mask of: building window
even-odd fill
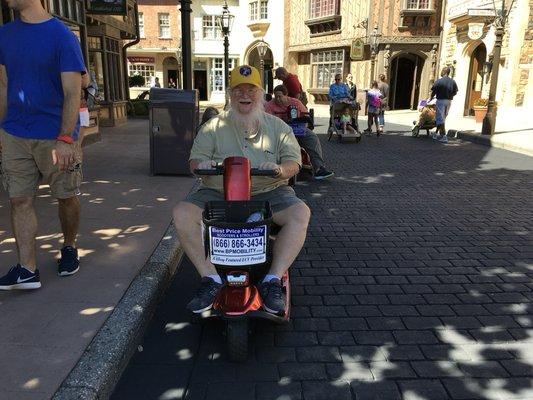
[[[268,19],[268,0],[254,0],[249,3],[250,16],[250,20],[253,21],[260,19]]]
[[[224,81],[223,76],[224,72],[223,63],[223,58],[215,58],[213,60],[211,78],[212,82],[212,91],[220,92],[224,91]]]
[[[431,8],[430,7],[430,0],[407,0],[407,9],[419,10],[423,10]]]
[[[309,15],[309,19],[320,18],[325,17],[337,14],[337,0],[310,0]]]
[[[166,39],[171,38],[170,29],[170,25],[169,14],[167,13],[159,13],[158,15],[159,27],[159,37],[162,38]]]
[[[141,12],[138,13],[139,25],[139,34],[141,38],[145,38],[144,23],[144,14]]]
[[[213,92],[225,92],[224,71],[224,58],[212,58],[211,81],[211,87]],[[229,59],[229,63],[228,70],[232,71],[236,64],[237,59]]]
[[[250,14],[250,20],[253,21],[258,19],[258,5],[257,1],[254,1],[249,4]]]
[[[263,19],[268,19],[268,0],[261,0],[260,3],[260,18]]]
[[[105,83],[104,74],[103,51],[103,41],[101,37],[93,36],[88,36],[87,41],[89,49],[89,57],[88,64],[89,72],[94,74],[95,79],[98,86],[98,96],[97,100],[100,101],[106,100]]]
[[[213,40],[222,38],[222,33],[221,29],[216,22],[216,16],[212,15],[204,15],[202,19],[202,38],[206,40]]]
[[[122,65],[120,61],[121,59],[120,55],[121,47],[118,40],[109,38],[105,38],[105,55],[108,75],[108,81],[109,87],[107,88],[106,99],[112,101],[117,101],[125,99],[123,93],[124,89],[122,83]]]
[[[130,62],[128,72],[129,72],[129,76],[133,76],[138,75],[145,77],[145,86],[150,86],[151,80],[155,75],[155,66],[152,64],[131,64]]]
[[[344,50],[333,50],[331,51],[326,51],[314,53],[313,52],[311,61],[312,67],[312,80],[313,78],[312,87],[315,88],[328,88],[334,81],[335,74],[343,74],[344,60]]]

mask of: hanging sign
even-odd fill
[[[479,39],[483,36],[484,30],[484,23],[469,23],[468,26],[468,36],[471,40],[475,40]]]
[[[97,14],[120,15],[126,15],[126,4],[127,0],[87,0],[87,14]]]
[[[358,38],[354,40],[353,39],[351,47],[350,56],[351,60],[356,61],[362,61],[364,58],[364,41],[362,38]]]
[[[142,63],[151,64],[155,63],[155,58],[153,57],[133,56],[128,56],[127,58],[130,63]]]

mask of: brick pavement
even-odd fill
[[[381,139],[365,137],[360,145],[323,142],[326,159],[336,172],[335,180],[301,183],[297,189],[314,211],[305,247],[292,269],[292,323],[282,327],[259,321],[255,326],[250,359],[244,365],[230,363],[225,357],[221,323],[211,322],[202,326],[190,324],[183,308],[198,282],[190,264],[183,265],[145,338],[143,349],[133,359],[113,398],[174,399],[256,399],[355,400],[533,399],[531,383],[533,359],[532,311],[533,243],[532,226],[533,158],[456,140],[445,146],[425,138],[415,139],[390,132]]]

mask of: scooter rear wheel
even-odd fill
[[[230,360],[237,362],[242,362],[246,361],[248,354],[249,325],[247,319],[242,319],[244,320],[227,321],[226,328],[226,333],[227,349]]]

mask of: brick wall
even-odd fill
[[[155,0],[153,1],[139,0],[139,12],[142,12],[144,16],[144,30],[145,36],[135,48],[160,48],[165,47],[170,49],[179,47],[181,43],[181,14],[180,14],[177,0]],[[170,25],[171,39],[159,39],[159,32],[158,13],[169,13]]]

